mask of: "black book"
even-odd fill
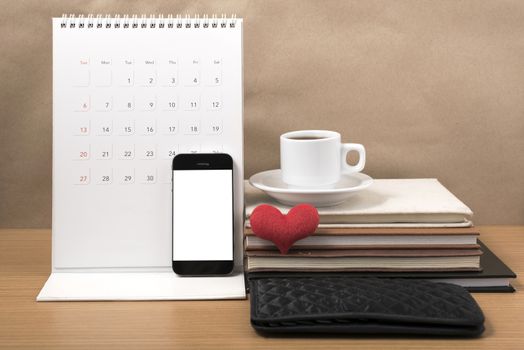
[[[397,277],[402,278],[425,279],[437,282],[443,282],[456,284],[464,287],[471,292],[514,292],[515,290],[510,283],[512,279],[516,278],[516,274],[503,262],[485,245],[479,239],[478,243],[483,253],[480,258],[481,271],[462,271],[440,272],[256,272],[248,273],[248,278],[282,276],[313,276],[317,275],[328,276],[332,276],[341,275],[353,277],[379,277],[390,278]]]

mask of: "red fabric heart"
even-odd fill
[[[308,204],[300,204],[292,208],[287,215],[283,215],[278,209],[270,205],[262,204],[255,208],[250,218],[251,227],[254,233],[259,237],[273,242],[278,248],[282,254],[286,254],[291,246],[297,241],[306,237],[314,233],[319,223],[319,215],[316,208]]]

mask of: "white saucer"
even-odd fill
[[[302,203],[308,203],[318,207],[335,206],[345,201],[352,195],[368,187],[372,184],[373,180],[370,176],[362,173],[348,174],[342,174],[340,179],[337,183],[327,186],[311,188],[289,185],[283,182],[280,169],[275,169],[258,173],[250,177],[249,181],[251,185],[263,191],[268,195],[283,204],[292,206]]]

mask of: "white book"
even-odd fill
[[[434,227],[461,227],[470,226],[473,213],[470,208],[461,201],[447,189],[436,179],[378,179],[368,188],[356,194],[340,205],[329,207],[318,208],[321,226],[388,227],[403,226]],[[287,213],[291,208],[276,201],[268,196],[245,181],[245,194],[246,216],[248,220],[255,208],[261,204],[270,204],[280,209],[283,213]],[[245,223],[249,228],[249,220]]]
[[[313,235],[300,240],[294,243],[294,247],[298,248],[313,249],[326,249],[335,248],[339,249],[359,247],[429,247],[451,247],[473,245],[477,244],[477,235],[432,235],[422,234],[420,235],[369,235],[327,236]],[[256,250],[257,249],[275,249],[274,243],[256,236],[245,236],[246,249]]]

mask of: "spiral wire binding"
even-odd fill
[[[193,28],[197,29],[202,28],[235,28],[237,24],[237,16],[233,13],[229,18],[226,14],[222,14],[219,18],[215,13],[210,17],[206,14],[201,17],[197,14],[192,15],[188,14],[183,15],[177,14],[175,18],[170,13],[165,19],[163,14],[156,15],[150,14],[149,16],[142,14],[139,16],[135,14],[131,15],[125,14],[122,17],[119,15],[112,16],[108,14],[103,15],[101,14],[88,14],[87,17],[82,14],[76,16],[73,14],[63,14],[60,23],[60,28],[77,28],[82,29],[86,28],[107,29],[113,28],[117,29],[140,28],[144,29],[149,28],[153,29],[176,28],[180,29],[184,28],[188,29]]]

